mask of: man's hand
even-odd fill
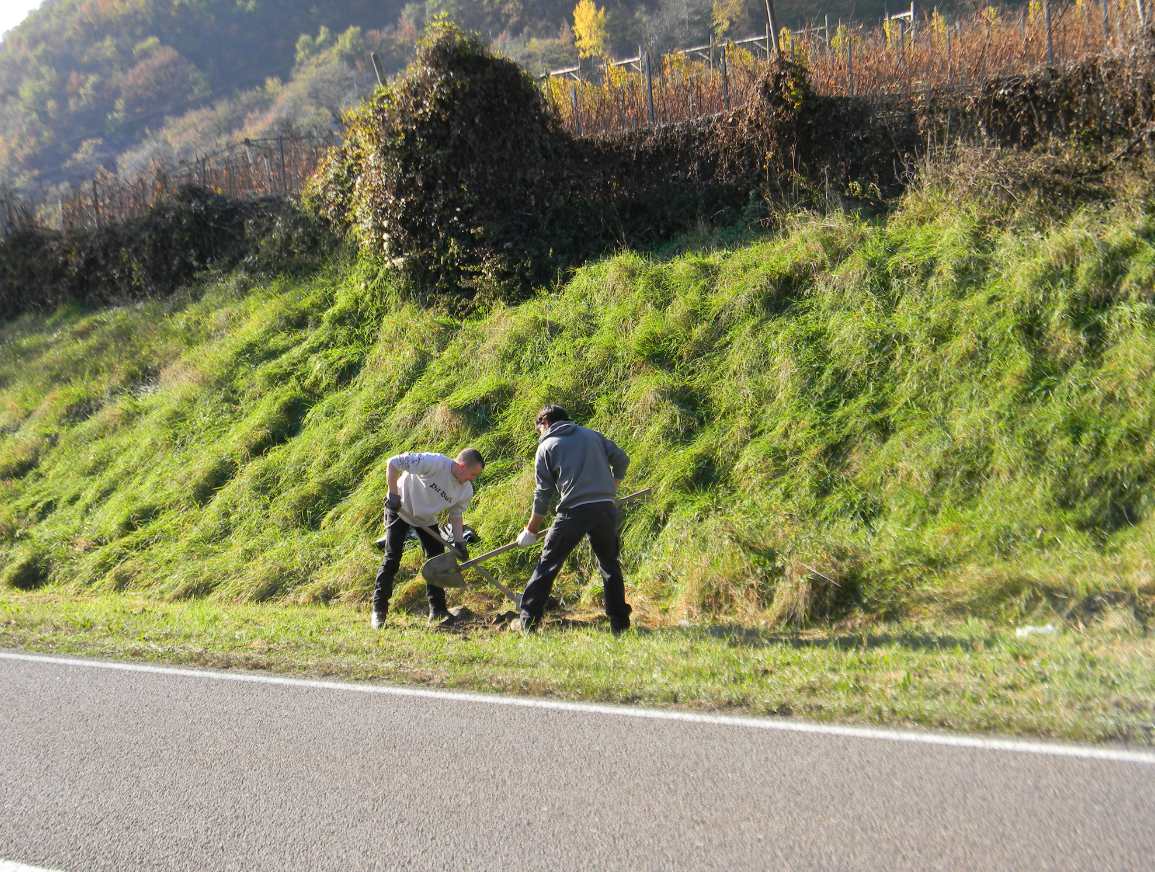
[[[539,534],[534,533],[527,529],[523,528],[516,540],[516,544],[520,547],[529,547],[536,543],[540,538]]]
[[[460,561],[467,561],[469,558],[469,553],[466,544],[462,541],[452,541],[450,544]]]
[[[386,508],[395,513],[398,511],[401,505],[401,498],[399,493],[390,492],[387,497],[385,502]]]

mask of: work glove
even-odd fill
[[[398,511],[401,505],[401,498],[399,494],[395,493],[389,493],[385,501],[385,505],[387,509],[395,513]]]
[[[516,540],[516,544],[520,547],[529,547],[536,543],[539,539],[539,534],[532,533],[527,528],[523,528]]]
[[[451,542],[450,544],[460,561],[467,561],[469,558],[469,553],[467,547],[464,542]]]

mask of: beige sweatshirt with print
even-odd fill
[[[460,517],[468,507],[473,495],[473,486],[471,482],[460,482],[452,475],[453,459],[439,453],[407,452],[390,458],[388,463],[403,472],[397,483],[402,503],[399,512],[401,519],[412,525],[427,526],[436,524],[439,515],[443,512]]]

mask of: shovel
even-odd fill
[[[452,550],[431,558],[424,563],[421,571],[425,581],[429,584],[443,588],[452,587],[465,587],[466,583],[462,571],[498,555],[518,547],[516,542],[511,542],[466,561],[461,562]],[[619,505],[649,493],[652,488],[645,488],[617,500]],[[508,598],[519,604],[519,599],[501,585],[497,585],[491,574],[484,572]]]

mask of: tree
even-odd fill
[[[746,0],[713,0],[712,9],[712,17],[714,32],[720,38],[730,32],[734,25],[745,18]]]
[[[575,43],[580,59],[605,55],[607,41],[606,10],[598,8],[592,0],[579,0],[573,11]]]

